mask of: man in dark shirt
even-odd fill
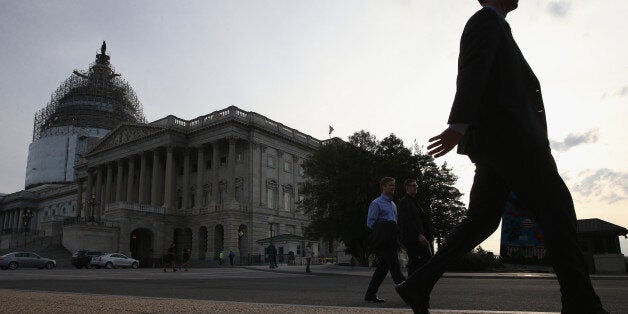
[[[390,177],[385,177],[380,180],[380,185],[382,192],[381,196],[375,199],[370,205],[368,211],[367,226],[373,230],[373,242],[376,256],[378,260],[378,264],[370,282],[365,297],[365,301],[379,303],[386,301],[376,296],[377,292],[387,273],[390,272],[396,285],[401,283],[405,278],[401,272],[398,257],[399,243],[398,239],[399,235],[399,230],[397,224],[397,210],[393,199],[395,188],[395,179]]]
[[[399,217],[398,222],[402,237],[401,243],[405,246],[408,257],[408,276],[410,275],[431,258],[432,252],[430,244],[433,239],[431,225],[425,212],[416,199],[417,189],[418,185],[415,179],[406,179],[404,185],[406,194],[398,203],[398,213]]]

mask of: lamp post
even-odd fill
[[[241,229],[238,232],[238,248],[240,257],[239,260],[239,265],[242,266],[243,253],[242,252],[242,244],[244,233]]]
[[[94,222],[94,210],[95,198],[95,194],[92,193],[88,202],[88,203],[90,206],[90,215],[89,220],[90,222]]]
[[[268,248],[269,262],[269,268],[273,269],[276,268],[275,262],[276,254],[276,250],[274,249],[273,240],[273,229],[274,217],[270,216],[268,219],[270,233],[270,237],[269,239],[270,243]]]

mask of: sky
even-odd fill
[[[189,120],[232,105],[261,114],[320,139],[327,139],[330,124],[334,128],[333,135],[345,139],[356,131],[367,130],[381,139],[394,132],[409,147],[416,141],[421,147],[444,129],[454,95],[460,33],[469,17],[480,8],[477,1],[375,0],[337,0],[127,1],[64,1],[0,0],[0,193],[21,191],[24,183],[28,146],[32,141],[34,112],[46,106],[53,92],[75,69],[84,70],[93,62],[103,40],[107,40],[107,51],[116,70],[134,87],[149,122],[171,114]],[[628,111],[628,0],[521,0],[517,9],[506,16],[519,46],[542,84],[552,150],[561,174],[573,194],[578,218],[598,218],[628,228],[628,141],[626,121]],[[467,157],[451,153],[436,162],[446,162],[459,177],[457,185],[466,204],[475,169]],[[499,253],[499,231],[482,244],[483,248]],[[623,254],[628,254],[628,239],[620,238]]]

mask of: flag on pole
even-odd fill
[[[329,133],[330,137],[331,135],[334,130],[334,129],[330,124],[329,127]]]

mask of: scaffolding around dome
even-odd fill
[[[109,62],[109,57],[101,47],[101,53],[96,55],[96,61],[91,64],[88,71],[81,71],[75,70],[72,75],[63,82],[52,95],[49,103],[35,114],[33,132],[33,142],[43,137],[61,134],[67,134],[69,130],[76,128],[91,128],[111,130],[120,123],[125,122],[146,123],[141,104],[131,86],[117,74]]]

